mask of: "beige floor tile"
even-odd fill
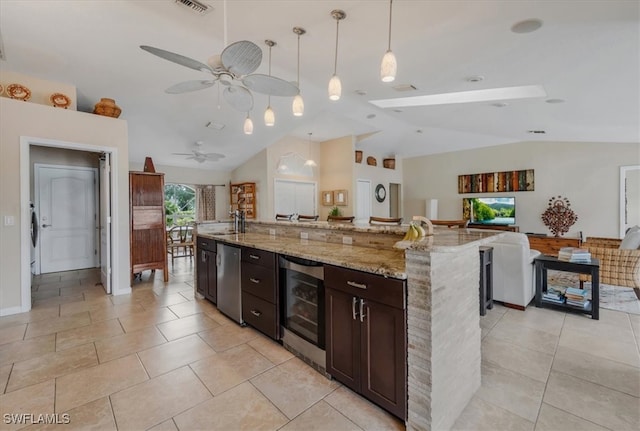
[[[507,410],[524,418],[535,423],[545,388],[545,383],[530,378],[524,375],[511,371],[488,362],[483,361],[482,366],[482,383],[480,388],[475,395],[485,401]]]
[[[77,314],[50,319],[29,323],[26,332],[25,339],[27,339],[57,332],[89,325],[91,322],[88,311]]]
[[[556,408],[543,402],[540,411],[536,425],[536,431],[605,431],[608,429],[573,415],[567,412]]]
[[[50,298],[60,297],[60,289],[58,288],[54,288],[50,289],[46,289],[40,290],[31,293],[32,300],[37,301],[44,300]]]
[[[11,343],[0,346],[0,365],[9,364],[14,362],[21,361],[37,357],[44,354],[55,351],[55,334],[50,334],[44,336]]]
[[[71,431],[116,431],[117,429],[113,415],[109,398],[105,397],[86,404],[64,413],[58,413],[58,419],[61,421],[67,420],[70,422],[65,424],[36,425],[26,428],[25,431],[54,431],[58,430]]]
[[[225,315],[220,312],[216,307],[214,310],[209,310],[205,311],[205,315],[206,314],[211,318],[221,325],[236,325],[238,324]]]
[[[0,345],[22,340],[26,331],[27,323],[19,325],[6,327],[7,328],[0,329]]]
[[[500,320],[489,333],[492,337],[505,341],[533,350],[549,354],[554,354],[556,349],[559,337],[551,334],[547,332],[535,329],[510,321]]]
[[[257,331],[249,327],[241,327],[231,321],[234,324],[225,325],[206,331],[199,333],[200,337],[209,344],[217,353],[245,343],[254,339],[259,335]],[[208,313],[207,315],[211,317]]]
[[[601,320],[596,320],[590,319],[588,315],[573,315],[567,315],[563,329],[576,331],[588,335],[605,338],[624,343],[635,343],[634,334],[629,320],[624,321],[619,318],[615,320],[616,324],[611,323]],[[624,314],[625,318],[628,315]]]
[[[187,316],[208,311],[212,312],[216,310],[215,306],[211,303],[205,300],[200,301],[190,300],[175,305],[169,306],[169,309],[177,315],[182,318]]]
[[[156,295],[153,299],[149,301],[141,302],[141,305],[147,310],[151,310],[156,308],[172,306],[181,303],[189,301],[185,297],[176,292],[177,293],[163,294],[159,295],[161,296]]]
[[[519,346],[512,343],[501,340],[490,335],[482,340],[482,359],[502,367],[519,373],[542,382],[546,382],[550,371],[554,356],[550,354],[540,352]]]
[[[122,334],[124,333],[119,321],[116,319],[95,323],[78,328],[56,333],[56,350],[62,350],[79,345],[90,343],[100,339]]]
[[[179,292],[179,294],[189,301],[194,301],[196,298],[194,290],[186,290],[188,291],[183,291]]]
[[[359,431],[363,430],[338,411],[325,402],[321,400],[280,429],[283,431],[294,431],[298,430],[313,431],[335,430],[354,431]]]
[[[362,429],[369,430],[404,430],[404,424],[397,418],[352,391],[344,387],[339,387],[323,400],[339,411]]]
[[[79,280],[66,280],[64,281],[53,281],[45,283],[37,283],[38,289],[37,291],[56,290],[61,293],[60,289],[66,289],[72,287],[79,287]]]
[[[48,381],[5,394],[0,396],[0,417],[4,418],[0,422],[0,430],[15,430],[23,428],[31,423],[25,423],[19,424],[13,423],[5,424],[5,414],[18,414],[23,413],[37,415],[54,413],[54,396],[55,382],[53,379]]]
[[[626,430],[640,430],[640,400],[629,395],[558,372],[552,371],[547,386],[544,397],[544,402],[579,417],[608,428],[621,431]]]
[[[215,354],[214,350],[196,335],[192,335],[139,352],[138,355],[150,377],[154,377]]]
[[[100,298],[96,298],[89,300],[85,300],[82,295],[79,301],[62,304],[60,306],[60,316],[66,316],[76,314],[96,308],[104,307],[108,306],[112,304],[108,296],[103,296]]]
[[[600,322],[618,327],[628,327],[631,314],[604,308],[600,308],[599,313],[599,320],[593,322]],[[588,319],[590,317],[587,315],[573,315],[571,316],[578,317],[584,317]]]
[[[274,405],[249,383],[244,383],[173,418],[180,430],[228,430],[241,431],[276,430],[289,421]]]
[[[510,309],[504,314],[503,321],[514,323],[536,330],[550,333],[558,337],[565,321],[565,313],[550,309],[538,308],[532,305],[524,311],[514,309]]]
[[[63,296],[57,296],[41,300],[35,300],[33,306],[38,308],[44,306],[60,305],[61,306],[68,303],[73,303],[78,301],[82,301],[84,299],[83,295],[79,295]]]
[[[219,394],[261,373],[274,366],[270,361],[249,346],[245,344],[208,357],[192,364],[191,367],[211,392],[215,395]]]
[[[504,409],[487,402],[476,396],[474,396],[453,425],[452,431],[532,431],[534,428],[534,423]],[[560,431],[559,428],[554,431]]]
[[[329,380],[312,369],[298,358],[293,358],[275,367],[252,379],[251,383],[255,386],[291,420],[339,386],[337,382]]]
[[[78,279],[75,285],[70,286],[66,287],[61,287],[60,290],[61,296],[74,295],[79,294],[83,294],[86,292],[95,292],[96,294],[100,294],[104,295],[104,291],[101,286],[95,286],[81,285]]]
[[[628,314],[634,334],[636,341],[636,342],[640,347],[640,315],[638,315]]]
[[[86,344],[58,352],[49,353],[32,359],[15,363],[7,386],[7,393],[23,387],[65,375],[79,369],[93,366],[98,364],[94,346],[91,344]]]
[[[133,354],[128,356],[75,372],[58,378],[56,382],[56,411],[63,412],[97,399],[104,397],[149,379],[137,355]]]
[[[151,326],[136,331],[96,341],[95,345],[100,362],[102,363],[156,346],[167,342],[166,340],[156,327]]]
[[[271,362],[277,365],[291,359],[294,355],[281,346],[281,345],[267,337],[261,335],[247,343],[247,344],[264,356]]]
[[[195,406],[212,397],[210,393],[193,372],[188,367],[184,367],[111,395],[112,405],[118,428],[124,430],[135,430],[146,429],[161,423]],[[211,413],[210,420],[215,416]]]
[[[59,306],[48,307],[33,309],[28,312],[7,316],[0,317],[0,329],[31,322],[35,322],[41,320],[54,318],[59,316]]]
[[[139,303],[132,303],[128,304],[104,305],[106,306],[92,308],[89,312],[91,317],[92,322],[96,322],[113,319],[121,317],[135,316],[138,313],[143,313],[145,310]]]
[[[585,332],[568,329],[563,329],[559,342],[559,346],[590,354],[612,360],[624,363],[640,369],[640,354],[635,340],[629,343],[623,343],[609,337],[600,335],[593,335]]]
[[[157,327],[169,341],[173,340],[192,334],[214,328],[219,327],[220,325],[204,314],[200,313],[157,325]]]
[[[127,316],[121,317],[119,319],[126,333],[141,329],[145,327],[154,325],[168,321],[177,319],[177,316],[171,312],[168,308],[158,308],[150,310]]]
[[[148,431],[179,431],[173,419],[169,419],[149,429]]]
[[[640,397],[640,369],[619,362],[613,361],[589,354],[560,346],[555,356],[553,366],[553,370],[586,380],[636,397]]]
[[[8,364],[6,365],[0,366],[0,395],[5,393],[6,386],[13,366],[13,364]]]

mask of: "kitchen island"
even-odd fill
[[[407,315],[407,375],[408,409],[406,421],[407,429],[424,430],[447,429],[451,427],[480,385],[481,342],[479,320],[479,247],[492,241],[503,233],[468,229],[434,228],[434,235],[421,239],[405,250],[394,249],[393,244],[402,238],[407,226],[355,226],[342,224],[283,222],[252,222],[247,224],[247,233],[240,234],[211,233],[209,237],[231,243],[285,254],[407,281],[406,311]],[[207,232],[199,231],[199,235],[207,236]]]

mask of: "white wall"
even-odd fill
[[[640,143],[573,143],[551,142],[525,142],[471,150],[403,159],[404,218],[425,214],[425,199],[430,198],[438,199],[438,218],[443,219],[457,219],[462,217],[462,197],[474,197],[480,194],[457,194],[458,175],[527,169],[535,169],[535,190],[530,192],[491,193],[491,196],[516,196],[516,223],[522,232],[550,233],[540,218],[547,207],[550,198],[560,195],[569,199],[572,209],[578,216],[578,220],[565,236],[574,238],[581,231],[587,236],[619,237],[619,166],[640,164]]]
[[[321,156],[319,164],[320,176],[319,192],[337,190],[347,190],[347,201],[348,205],[339,207],[344,216],[355,216],[354,193],[356,180],[354,176],[354,161],[355,157],[354,152],[355,138],[352,136],[345,137],[331,140],[321,143]],[[325,221],[332,206],[326,206],[320,205],[320,219]]]
[[[371,181],[371,188],[372,216],[383,217],[390,217],[390,203],[389,194],[390,190],[389,183],[395,183],[401,184],[403,179],[403,165],[401,159],[396,159],[395,169],[390,169],[382,167],[382,157],[376,157],[379,165],[375,166],[366,165],[366,155],[361,163],[354,163],[354,180],[362,179]],[[382,184],[385,188],[387,192],[387,198],[381,203],[377,201],[374,194],[377,184]]]
[[[117,204],[118,211],[115,215],[114,225],[118,226],[119,236],[116,240],[118,248],[114,250],[114,255],[120,270],[119,278],[114,280],[114,293],[130,290],[129,273],[128,163],[128,134],[126,121],[70,110],[66,110],[0,97],[0,217],[11,216],[15,217],[15,225],[9,227],[0,222],[0,314],[29,310],[30,304],[22,300],[21,295],[22,275],[23,271],[21,258],[22,254],[21,234],[23,226],[29,223],[29,206],[21,207],[21,190],[27,187],[26,195],[30,184],[21,184],[20,168],[21,137],[33,137],[32,143],[37,144],[41,141],[54,140],[74,144],[86,145],[99,151],[103,148],[111,148],[117,151],[117,176],[114,182],[119,194]]]

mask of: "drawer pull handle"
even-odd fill
[[[249,279],[252,283],[259,284],[260,282],[260,280],[255,278],[251,278]]]
[[[356,297],[352,297],[352,316],[353,320],[356,320],[357,316],[356,309],[356,304],[358,300]]]
[[[260,256],[252,254],[249,255],[249,256],[251,259],[258,260],[260,259]]]
[[[257,317],[260,317],[262,313],[260,311],[256,310],[251,310],[251,313]]]
[[[347,284],[350,286],[355,287],[361,289],[367,289],[367,285],[362,283],[360,283],[353,281],[347,281]]]
[[[359,308],[360,322],[364,322],[364,319],[366,316],[364,312],[364,301],[365,300],[361,299],[359,301]]]

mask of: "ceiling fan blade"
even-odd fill
[[[251,93],[245,88],[240,86],[229,86],[224,89],[223,94],[224,99],[235,109],[241,112],[249,112],[253,107],[253,97]]]
[[[187,81],[176,84],[166,89],[165,92],[169,94],[178,94],[190,92],[208,88],[214,85],[216,81],[214,80],[196,80],[192,81]]]
[[[189,156],[193,156],[193,153],[170,153],[173,155],[178,155]]]
[[[254,74],[246,76],[242,80],[243,84],[248,88],[259,93],[275,96],[293,97],[299,93],[299,88],[292,83],[279,78],[262,74]]]
[[[161,58],[192,69],[209,73],[213,74],[212,69],[207,65],[198,61],[185,56],[161,49],[145,45],[141,45],[140,48]]]
[[[220,159],[225,158],[225,155],[218,153],[206,153],[202,155],[207,158],[212,160],[216,160]]]
[[[260,66],[262,59],[262,50],[255,44],[249,41],[243,40],[231,44],[224,49],[221,55],[221,59],[222,63],[227,70],[236,77],[246,75],[252,73]]]

